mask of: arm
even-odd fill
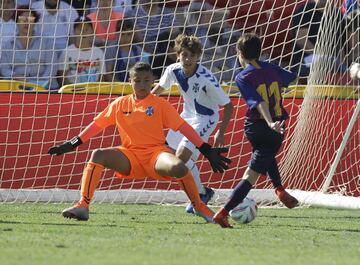
[[[67,77],[67,76],[69,72],[69,68],[68,61],[66,57],[67,49],[66,49],[61,52],[59,59],[60,64],[59,68],[57,72],[57,80],[60,87],[61,87],[65,85],[70,84],[70,82]]]
[[[13,54],[13,48],[5,43],[1,53],[1,58],[0,70],[1,76],[5,78],[6,79],[12,79],[13,77],[13,64],[10,62],[12,62]]]
[[[279,133],[282,134],[284,133],[284,127],[283,129],[284,121],[280,122],[279,121],[275,122],[274,123],[268,108],[268,104],[264,101],[263,101],[255,107],[257,108],[257,109],[262,116],[265,120],[269,127]]]
[[[227,128],[231,118],[233,110],[233,105],[231,101],[229,103],[224,106],[224,112],[221,124],[218,131],[216,133],[214,139],[215,137],[215,146],[223,146],[224,144],[224,136],[226,129]]]
[[[93,121],[93,122],[88,125],[79,135],[63,143],[63,144],[52,147],[48,150],[48,154],[52,155],[57,154],[55,155],[60,155],[69,152],[73,151],[74,149],[91,138],[96,135],[104,129],[98,125]]]
[[[38,59],[42,60],[42,58],[45,62],[45,65],[42,73],[41,74],[40,72],[38,77],[42,77],[42,79],[44,79],[51,80],[53,76],[53,70],[52,72],[53,64],[55,63],[56,65],[57,61],[53,62],[53,57],[56,58],[56,55],[52,52],[53,46],[51,41],[47,39],[43,39],[39,41],[41,41],[40,48],[41,46],[40,55],[41,58]]]
[[[228,148],[212,148],[209,144],[204,142],[194,129],[186,122],[185,122],[179,127],[179,131],[195,145],[198,149],[209,161],[214,172],[224,172],[224,170],[228,169],[228,165],[231,161],[231,160],[221,155],[223,153],[228,151]]]
[[[170,89],[173,84],[176,83],[176,79],[173,73],[172,74],[171,66],[170,66],[166,68],[157,85],[152,89],[151,93],[156,95],[160,95],[163,91]]]
[[[158,83],[152,90],[151,93],[155,95],[160,95],[164,90],[165,92],[165,88],[161,87]]]

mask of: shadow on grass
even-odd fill
[[[124,228],[129,229],[127,228],[131,228],[134,226],[129,226],[123,225],[106,223],[102,224],[96,223],[89,221],[79,221],[74,219],[72,220],[65,220],[67,223],[60,222],[62,223],[39,222],[33,221],[35,222],[10,221],[0,220],[0,224],[24,225],[35,225],[56,226],[76,226],[99,227],[111,227]],[[167,221],[161,222],[157,221],[156,224],[157,225],[163,224],[168,225],[204,225],[208,224],[204,222],[203,223],[201,219],[193,222],[189,222],[183,221],[185,222],[175,221]],[[150,226],[154,224],[156,223],[150,220],[148,221],[140,220],[136,220],[136,218],[131,218],[134,225],[139,224],[139,225],[143,224],[147,224]],[[118,221],[115,218],[114,221]]]
[[[328,220],[329,218],[333,219],[344,220],[348,219],[349,220],[359,220],[360,216],[328,216],[330,215],[324,216],[307,216],[283,215],[284,216],[278,215],[273,215],[261,214],[261,217],[266,218],[286,219],[324,219]]]
[[[289,225],[281,224],[274,224],[274,227],[279,228],[283,227],[283,228],[287,229],[296,230],[302,231],[300,230],[314,230],[328,232],[343,232],[360,233],[360,229],[339,228],[331,228],[321,227],[314,225],[307,225],[293,224]],[[255,225],[257,226],[251,226],[252,229],[256,229],[257,227],[261,229],[263,229],[263,227],[269,227],[269,225],[268,224],[264,225],[260,224]]]
[[[47,223],[41,222],[26,222],[12,221],[8,221],[0,220],[0,224],[5,224],[24,225],[37,225],[56,226],[79,226],[83,225],[94,227],[94,226],[99,227],[124,227],[126,226],[121,226],[114,224],[96,224],[88,222],[73,220],[69,220],[68,222],[70,223],[53,223],[45,222]]]

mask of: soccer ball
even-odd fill
[[[243,200],[243,201],[232,210],[229,213],[230,216],[235,222],[243,224],[249,223],[254,220],[257,214],[257,206],[255,200],[251,198],[247,197]]]

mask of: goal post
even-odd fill
[[[52,62],[42,58],[39,63],[21,61],[22,57],[9,48],[0,50],[0,157],[0,202],[73,202],[79,199],[80,181],[84,167],[93,149],[119,145],[119,139],[115,128],[111,127],[70,153],[60,156],[51,157],[47,153],[48,148],[75,136],[90,123],[95,116],[117,97],[131,92],[131,87],[126,81],[120,79],[120,64],[116,68],[113,62],[130,57],[119,53],[122,47],[145,49],[150,42],[146,40],[127,44],[94,40],[92,44],[96,48],[87,59],[79,58],[69,71],[60,71],[65,61]],[[277,157],[284,186],[304,205],[338,208],[360,209],[360,161],[359,82],[350,80],[347,69],[350,64],[359,59],[359,15],[350,15],[343,31],[343,43],[339,44],[337,32],[339,28],[338,15],[327,0],[328,5],[323,8],[325,14],[319,23],[320,30],[313,57],[303,61],[304,66],[309,67],[310,73],[304,85],[304,78],[284,91],[284,105],[290,115],[283,146]],[[257,32],[263,40],[263,58],[290,70],[297,27],[291,23],[294,12],[306,0],[253,0],[165,1],[159,1],[158,12],[163,19],[157,24],[148,22],[144,28],[134,28],[141,34],[150,34],[153,30],[170,31],[154,42],[153,52],[146,50],[147,57],[141,56],[142,60],[147,58],[155,70],[163,71],[171,58],[173,33],[185,32],[199,36],[204,46],[204,52],[200,61],[215,74],[234,104],[234,113],[225,136],[232,162],[229,170],[222,174],[212,172],[209,163],[201,157],[197,162],[203,184],[216,190],[212,205],[222,205],[242,177],[251,154],[251,148],[244,135],[243,123],[246,107],[232,81],[240,69],[237,63],[235,45],[237,38],[244,32]],[[189,202],[175,181],[138,180],[118,179],[111,170],[105,170],[93,202],[184,204]],[[261,205],[280,205],[267,176],[261,176],[250,194]],[[131,1],[114,1],[116,12],[127,14],[129,8],[135,10],[134,24],[147,18],[139,8],[145,8],[141,2],[131,5]],[[57,87],[42,87],[44,76],[39,73],[49,65],[53,66],[47,77],[51,81],[67,77],[78,82]],[[35,74],[30,80],[10,80],[6,74],[8,69],[19,65]],[[106,65],[106,72],[100,74],[104,79],[96,79],[94,75],[85,74],[81,70],[99,70],[99,63],[94,63],[92,55],[100,56]],[[182,101],[175,87],[164,96],[181,112]],[[62,52],[68,57],[74,52],[74,46],[70,49],[51,46],[50,51],[53,59]],[[78,36],[70,30],[66,35],[70,47]],[[169,14],[177,21],[175,26],[164,26]],[[71,8],[67,6],[62,12],[69,13]],[[65,26],[74,22],[68,17]],[[129,67],[133,61],[127,60],[125,66]],[[14,38],[17,31],[13,31],[9,39]],[[121,39],[121,31],[116,31],[117,36]],[[90,12],[96,12],[97,8],[93,6]],[[42,66],[32,71],[34,65]],[[40,52],[40,47],[32,55]]]

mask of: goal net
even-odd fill
[[[303,0],[271,0],[148,1],[114,0],[111,10],[105,3],[112,1],[92,1],[91,6],[77,7],[75,1],[63,1],[49,13],[42,1],[30,1],[35,15],[25,7],[14,8],[5,0],[1,0],[0,44],[0,202],[72,202],[78,200],[82,171],[93,149],[119,145],[119,137],[115,128],[108,128],[72,153],[51,157],[46,153],[49,148],[75,136],[89,124],[95,116],[117,97],[132,92],[127,80],[127,69],[136,61],[150,62],[158,79],[166,67],[177,59],[172,48],[174,38],[179,32],[199,36],[204,48],[200,62],[214,73],[234,104],[234,113],[226,134],[226,142],[230,149],[228,155],[232,160],[231,168],[223,174],[213,173],[208,162],[201,157],[197,162],[203,184],[215,190],[213,205],[221,205],[241,178],[251,154],[251,148],[244,135],[243,126],[246,107],[233,82],[235,76],[240,70],[236,57],[235,42],[243,32],[256,32],[261,36],[263,43],[262,59],[271,61],[297,73],[300,77],[296,84],[284,90],[284,104],[290,116],[287,125],[286,139],[277,157],[285,187],[304,204],[344,208],[360,208],[360,161],[359,84],[348,77],[348,66],[359,59],[359,13],[343,10],[333,1],[318,9],[310,8],[298,13],[299,8],[308,2]],[[187,199],[175,181],[169,182],[150,179],[133,180],[116,178],[113,171],[105,170],[94,199],[97,202],[143,203],[186,203]],[[271,184],[266,176],[261,176],[249,196],[254,197],[261,205],[274,205],[278,203]],[[182,101],[175,86],[169,93],[163,95],[181,112]],[[304,44],[317,38],[314,50]],[[295,44],[301,48],[294,52]],[[90,31],[85,24],[91,23]],[[91,28],[96,31],[93,38]]]

